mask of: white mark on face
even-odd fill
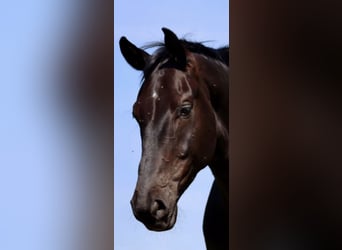
[[[158,96],[157,92],[155,91],[153,91],[152,98],[157,98]]]

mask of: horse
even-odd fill
[[[214,179],[205,210],[203,229],[207,250],[228,249],[228,175],[229,171],[228,158],[228,127],[229,119],[228,115],[229,81],[229,47],[210,48],[200,43],[179,39],[174,32],[166,28],[162,28],[164,35],[164,43],[155,43],[142,49],[137,47],[125,37],[121,37],[119,43],[121,52],[127,63],[135,69],[143,73],[142,82],[136,101],[133,106],[133,116],[139,124],[142,146],[142,154],[139,165],[138,178],[133,196],[131,200],[131,206],[135,217],[145,225],[147,229],[155,231],[163,231],[171,229],[175,224],[177,216],[177,202],[183,193],[191,183],[199,171],[208,166],[213,174]],[[151,55],[144,49],[157,47],[156,51]]]

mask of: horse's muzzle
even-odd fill
[[[141,199],[141,197],[138,197],[138,192],[135,192],[131,202],[132,209],[135,216],[137,220],[141,221],[149,230],[158,231],[163,231],[171,229],[174,225],[176,220],[177,212],[177,206],[175,205],[171,207],[164,201],[161,199],[151,199],[151,202],[147,202],[146,199]]]

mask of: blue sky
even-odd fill
[[[140,154],[140,137],[137,123],[132,119],[131,111],[140,85],[141,73],[131,68],[124,60],[119,50],[118,41],[121,36],[125,36],[137,46],[142,46],[151,41],[163,41],[161,27],[171,28],[180,37],[184,36],[188,39],[198,41],[213,41],[206,44],[208,46],[217,47],[228,44],[229,36],[229,20],[228,16],[229,8],[227,0],[210,1],[197,0],[181,1],[146,1],[116,0],[114,4],[114,100],[114,167],[114,249],[125,250],[145,249],[154,250],[194,249],[198,250],[205,249],[204,240],[202,233],[202,223],[204,210],[207,198],[213,178],[208,168],[201,171],[191,185],[183,195],[178,204],[179,208],[178,218],[175,226],[172,230],[164,232],[150,232],[139,222],[133,216],[129,202],[134,191]]]

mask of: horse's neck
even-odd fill
[[[227,65],[219,61],[206,59],[202,61],[202,75],[207,88],[210,94],[210,98],[216,115],[217,137],[217,142],[215,155],[209,165],[213,173],[219,187],[227,200],[228,200],[228,177],[229,169],[228,142],[229,104],[229,69]]]
[[[228,130],[228,121],[229,115],[228,117],[229,107],[229,67],[221,61],[207,59],[207,60],[202,61],[202,77],[205,83],[205,85],[209,92],[212,105],[216,112],[216,114],[224,127]]]
[[[223,122],[218,116],[217,119],[217,141],[215,155],[212,160],[212,161],[209,165],[217,183],[222,192],[228,200],[228,181],[229,167],[229,163],[228,136],[228,129]]]

